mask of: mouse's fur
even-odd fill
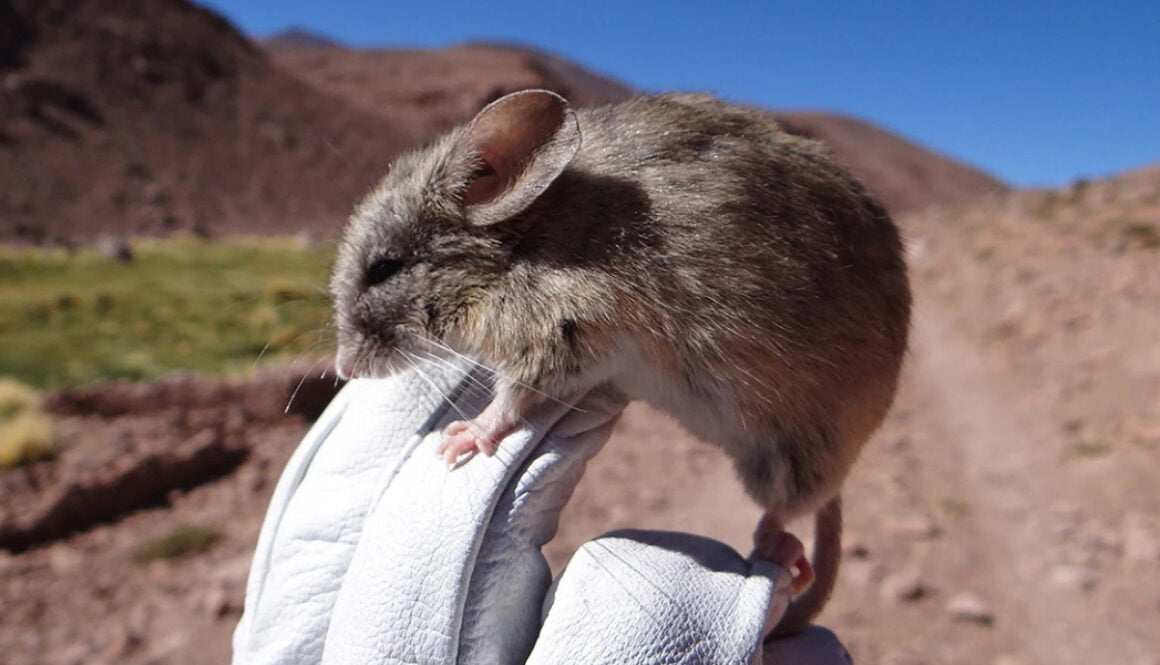
[[[748,493],[774,514],[786,519],[816,510],[836,495],[861,446],[881,422],[893,398],[908,334],[910,297],[899,234],[882,207],[815,142],[786,134],[765,114],[700,95],[663,94],[578,112],[544,98],[529,112],[547,120],[542,137],[525,141],[504,182],[496,185],[479,146],[479,118],[425,148],[399,157],[379,186],[357,209],[342,242],[333,282],[341,365],[360,375],[382,373],[396,359],[424,354],[429,338],[495,368],[506,389],[563,396],[607,382],[668,412],[698,436],[721,447],[731,457]],[[380,258],[396,262],[389,278],[372,286],[366,272]]]

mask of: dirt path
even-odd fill
[[[1018,408],[1022,400],[1015,382],[988,369],[988,358],[954,330],[948,313],[928,303],[918,313],[913,343],[915,380],[930,396],[935,427],[955,449],[949,457],[957,463],[936,484],[952,483],[960,489],[971,510],[972,526],[980,541],[960,543],[973,552],[980,565],[974,575],[986,577],[1000,641],[1013,645],[1020,662],[1054,664],[1089,662],[1095,653],[1108,662],[1138,662],[1128,654],[1144,650],[1126,642],[1117,627],[1092,622],[1090,608],[1068,585],[1050,583],[1058,552],[1049,546],[1056,538],[1052,528],[1052,510],[1066,494],[1052,471],[1059,465],[1051,444],[1057,429],[1051,415]]]
[[[963,330],[967,310],[944,306],[920,290],[909,361],[896,409],[869,449],[847,488],[849,518],[846,569],[837,596],[823,620],[848,641],[857,661],[864,663],[989,663],[1016,665],[1110,662],[1149,665],[1160,663],[1160,534],[1155,520],[1158,496],[1155,452],[1139,445],[1076,443],[1074,404],[1067,399],[1069,382],[1090,383],[1089,377],[1059,379],[1052,374],[1055,363],[1017,362]],[[950,610],[963,593],[976,598],[978,613]]]
[[[837,593],[820,622],[838,631],[859,663],[891,665],[943,664],[1048,665],[1101,662],[1153,665],[1160,663],[1160,564],[1150,552],[1156,537],[1154,471],[1146,449],[1127,446],[1077,455],[1065,381],[1053,375],[1059,357],[1044,365],[1011,363],[1004,348],[976,337],[964,321],[974,310],[946,303],[920,282],[910,356],[895,408],[856,468],[847,487],[846,557]],[[587,473],[564,518],[550,558],[562,563],[575,545],[612,527],[673,528],[717,537],[744,551],[757,512],[740,491],[725,460],[646,409],[634,407]]]

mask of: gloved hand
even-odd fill
[[[482,377],[459,366],[414,368],[384,380],[357,380],[346,386],[302,441],[277,486],[260,535],[247,587],[245,609],[234,636],[234,665],[445,663],[759,663],[758,645],[770,619],[775,623],[789,601],[790,574],[767,561],[747,561],[723,543],[687,534],[637,531],[614,532],[583,545],[555,583],[539,548],[554,536],[558,517],[590,457],[601,448],[624,404],[604,391],[586,395],[575,405],[547,402],[530,415],[527,425],[506,438],[493,458],[476,457],[451,470],[434,453],[445,423],[478,413],[490,398]],[[836,639],[822,628],[765,646],[765,663],[839,665],[850,661]]]

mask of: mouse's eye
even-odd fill
[[[370,265],[366,273],[366,281],[368,287],[377,285],[387,280],[399,272],[403,266],[403,262],[395,259],[379,259]]]

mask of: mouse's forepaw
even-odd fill
[[[437,449],[437,453],[449,466],[454,466],[461,456],[478,453],[490,456],[496,452],[502,440],[516,428],[517,424],[523,420],[522,415],[530,404],[527,395],[502,389],[497,391],[496,397],[474,419],[451,422],[444,430],[444,437]]]
[[[455,464],[459,458],[465,455],[480,453],[490,456],[497,450],[501,437],[495,435],[474,421],[454,421],[444,429],[444,437],[435,453],[450,465]]]

